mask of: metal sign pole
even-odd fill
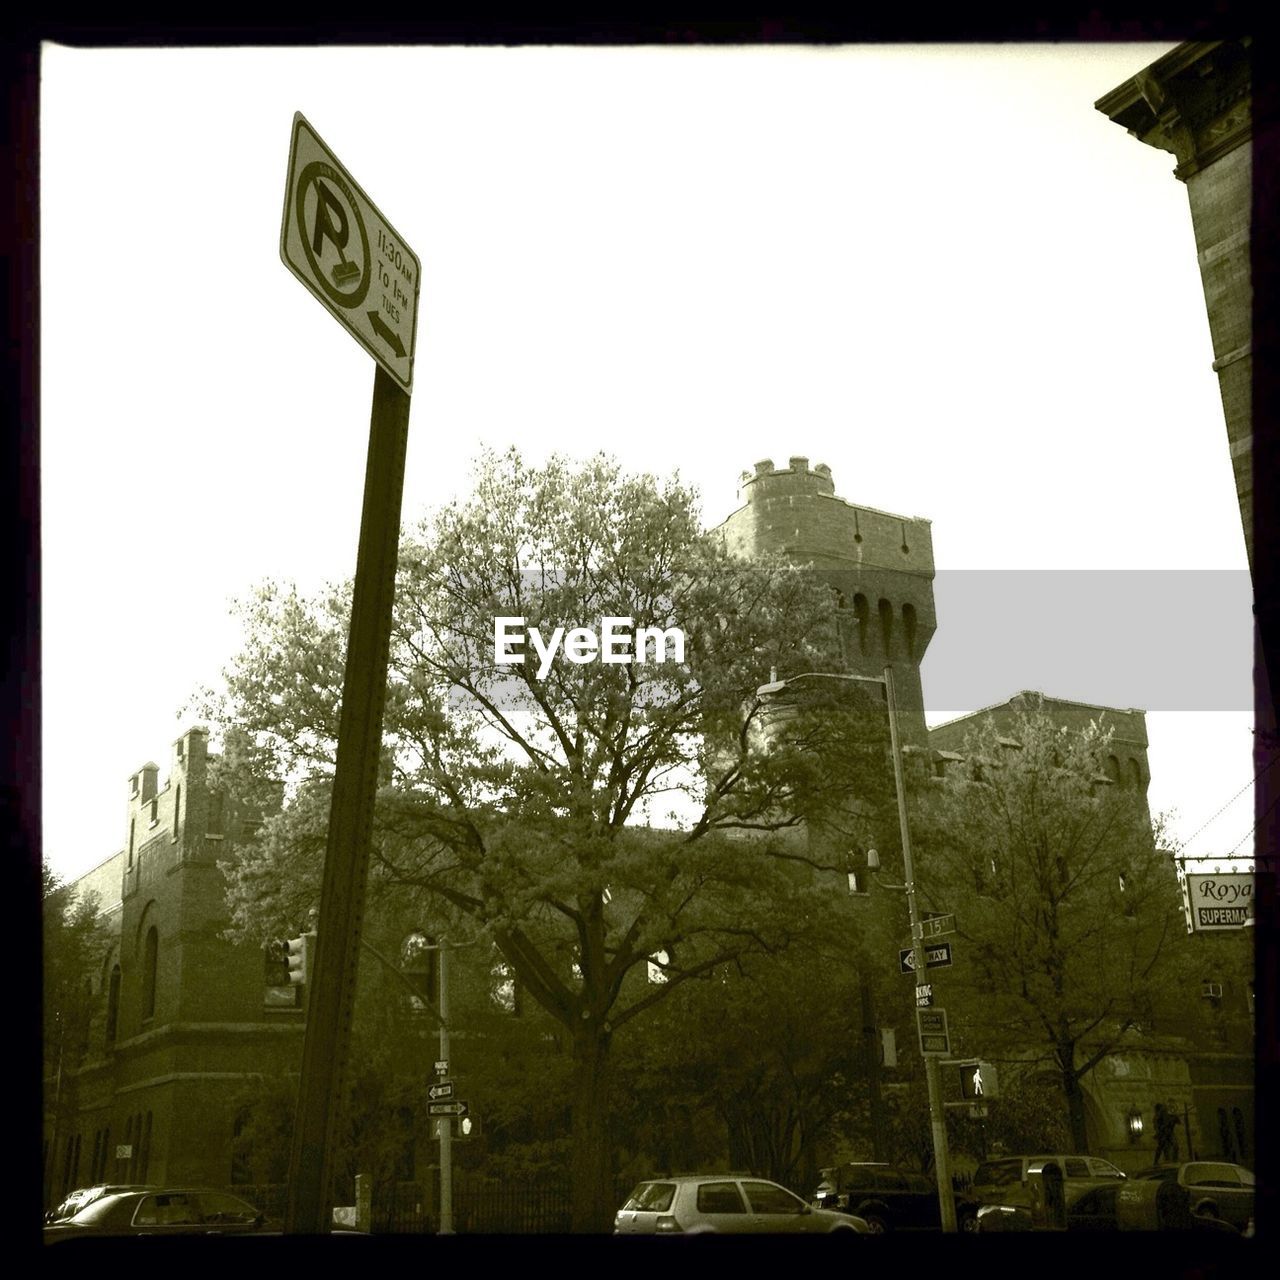
[[[886,694],[904,866],[904,875],[911,930],[915,981],[917,988],[926,985],[926,960],[921,921],[916,899],[910,839],[892,667],[886,666],[883,673]],[[943,1232],[956,1232],[955,1207],[950,1177],[945,1112],[941,1098],[940,1069],[936,1054],[924,1054],[936,1175]]]
[[[286,1234],[328,1233],[332,1217],[332,1172],[338,1127],[342,1113],[382,731],[410,403],[410,397],[379,364],[375,374],[364,493],[317,937],[291,1155]]]
[[[440,1151],[440,1220],[439,1235],[453,1235],[451,1145],[453,1118],[450,1114],[438,1118]],[[450,1050],[448,986],[448,945],[446,940],[440,945],[438,970],[439,978],[439,1008],[440,1018],[439,1041],[439,1056],[441,1061],[450,1062]]]

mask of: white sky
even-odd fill
[[[700,488],[709,525],[737,507],[737,476],[759,459],[801,454],[831,466],[840,497],[889,511],[931,518],[938,571],[965,570],[1245,570],[1244,549],[1185,190],[1172,176],[1173,157],[1138,144],[1092,104],[1172,46],[1119,44],[1057,46],[552,48],[44,49],[41,108],[43,598],[45,855],[61,874],[79,875],[122,845],[128,776],[150,758],[165,768],[185,701],[238,647],[227,601],[268,575],[314,586],[354,571],[374,364],[280,262],[278,248],[292,115],[300,109],[422,260],[423,276],[404,509],[406,522],[464,489],[479,443],[582,456],[604,447],[632,468],[679,472]],[[1224,670],[1242,694],[1216,710],[1181,711],[1142,688],[1103,697],[1057,653],[1043,676],[930,710],[934,722],[1035,686],[1059,696],[1148,707],[1152,809],[1177,808],[1184,839],[1245,788],[1191,846],[1204,855],[1228,851],[1252,826],[1248,591],[1238,607],[1211,611],[1209,645],[1184,639],[1196,605],[1185,597],[1141,628],[1098,626],[1119,663]],[[924,682],[963,630],[981,624],[941,610]]]

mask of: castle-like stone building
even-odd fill
[[[108,1180],[232,1184],[241,1179],[234,1142],[247,1084],[298,1070],[304,1011],[260,947],[226,941],[227,911],[218,859],[224,855],[244,819],[212,783],[205,731],[193,728],[174,741],[163,784],[159,766],[149,762],[127,780],[126,847],[77,882],[80,892],[94,892],[115,939],[97,980],[99,1005],[85,1062],[48,1092],[46,1190],[51,1201],[73,1186]],[[764,460],[741,478],[742,505],[718,527],[728,545],[747,558],[776,553],[821,575],[835,593],[847,672],[879,678],[887,663],[894,667],[903,740],[941,768],[963,757],[965,731],[982,720],[1010,726],[1019,709],[1034,699],[1062,723],[1076,728],[1100,718],[1113,725],[1112,782],[1144,790],[1150,777],[1143,711],[1095,707],[1028,693],[929,729],[920,668],[937,625],[933,594],[934,563],[929,521],[861,506],[837,496],[830,468],[795,456],[784,469]],[[1248,1159],[1253,1114],[1248,1049],[1215,1032],[1209,1020],[1202,1053],[1139,1038],[1104,1060],[1090,1077],[1091,1143],[1121,1163],[1150,1162],[1151,1142],[1136,1147],[1124,1125],[1135,1108],[1150,1116],[1156,1100],[1181,1106],[1189,1146],[1204,1156],[1222,1154]],[[1217,987],[1216,1001],[1243,997]]]
[[[93,894],[115,937],[98,976],[99,1006],[89,1030],[88,1053],[78,1070],[67,1074],[47,1100],[46,1195],[55,1200],[70,1187],[101,1182],[181,1182],[224,1185],[234,1181],[233,1135],[248,1083],[297,1069],[305,1022],[297,990],[274,978],[262,948],[229,943],[221,936],[229,921],[218,864],[242,816],[210,782],[206,731],[193,727],[174,742],[163,785],[158,764],[149,761],[127,780],[127,845],[75,883],[79,895]]]

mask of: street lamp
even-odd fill
[[[806,679],[827,679],[880,685],[884,690],[887,706],[896,796],[902,846],[905,883],[902,887],[906,894],[910,921],[915,982],[917,988],[926,984],[926,960],[921,919],[917,903],[906,804],[905,790],[892,667],[886,664],[881,678],[843,673],[808,672],[780,681],[775,678],[757,689],[757,697],[763,698],[781,693],[793,684]],[[950,1175],[944,1104],[942,1100],[939,1062],[934,1054],[924,1054],[935,1167],[943,1231],[955,1233],[956,1217]]]
[[[1126,1124],[1129,1140],[1132,1144],[1138,1142],[1142,1136],[1144,1129],[1144,1121],[1142,1113],[1135,1105],[1131,1105],[1126,1116]]]

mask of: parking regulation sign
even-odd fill
[[[950,1045],[946,1011],[941,1008],[918,1008],[916,1012],[920,1049],[923,1055],[933,1055],[950,1056]]]
[[[407,394],[412,392],[413,372],[421,267],[417,257],[347,171],[300,112],[294,118],[280,244],[281,259],[319,301],[384,368]]]

